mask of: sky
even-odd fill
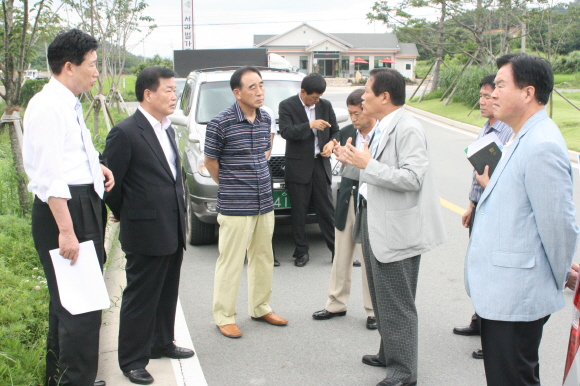
[[[253,34],[280,34],[288,31],[305,22],[326,33],[382,33],[387,31],[386,26],[379,22],[368,23],[366,16],[376,0],[229,0],[193,0],[194,4],[194,30],[195,48],[201,49],[218,48],[244,48],[253,47]],[[145,0],[149,5],[144,14],[154,18],[158,28],[141,43],[144,33],[135,32],[132,37],[130,51],[136,55],[148,57],[158,54],[163,57],[172,58],[174,49],[181,49],[181,0]]]

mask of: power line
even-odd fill
[[[216,26],[239,25],[244,25],[267,24],[295,23],[312,22],[337,21],[345,21],[366,20],[366,18],[340,18],[336,19],[324,19],[310,20],[280,21],[275,21],[253,22],[243,22],[221,23],[194,23],[193,25],[194,27],[205,26]],[[139,25],[138,28],[145,28],[154,25],[158,27],[181,27],[181,24],[167,24],[161,25],[157,24],[150,24],[148,25]]]

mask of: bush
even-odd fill
[[[20,105],[25,108],[32,97],[43,88],[46,83],[48,83],[48,79],[30,79],[25,81],[25,82],[21,89],[20,100]]]
[[[44,359],[45,355],[46,337],[48,326],[48,292],[42,268],[32,242],[30,223],[30,219],[13,216],[0,216],[0,276],[1,280],[0,291],[1,304],[0,313],[0,385],[39,385],[43,384],[45,369]]]
[[[491,67],[472,65],[471,68],[463,73],[460,78],[457,90],[452,99],[453,102],[460,102],[470,108],[474,106],[479,101],[479,83],[485,76],[497,72],[495,68]],[[442,67],[441,69],[439,81],[439,89],[443,92],[459,77],[462,66],[451,66],[450,68]]]
[[[557,60],[556,61],[553,66],[553,71],[557,73],[568,74],[572,74],[580,72],[580,51],[572,51],[568,56],[562,57]]]

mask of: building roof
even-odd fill
[[[269,34],[271,35],[254,35],[254,46],[255,46],[277,35]]]
[[[355,48],[390,48],[397,49],[399,44],[396,34],[386,33],[375,34],[373,33],[335,33],[330,35],[332,35],[351,44]]]
[[[415,43],[399,43],[396,34],[390,33],[326,33],[315,28],[305,23],[304,23],[282,34],[254,35],[254,47],[267,47],[273,41],[277,40],[279,37],[290,33],[301,27],[306,27],[319,32],[338,44],[356,49],[388,49],[397,51],[395,55],[410,56],[418,56],[419,54]],[[321,42],[311,42],[311,45],[292,45],[292,47],[309,47],[313,44],[318,44]]]
[[[414,43],[399,43],[400,49],[399,53],[397,51],[397,55],[402,56],[419,56],[418,50],[416,44]]]

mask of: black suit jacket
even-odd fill
[[[355,180],[344,177],[342,177],[340,186],[337,195],[337,199],[335,211],[335,226],[338,230],[343,231],[345,227],[349,204],[351,197],[351,191],[355,190],[352,196],[356,199],[358,192],[358,188],[359,184],[358,180]],[[357,129],[351,124],[341,129],[339,133],[340,143],[343,147],[346,143],[348,138],[352,138],[352,145],[356,147]]]
[[[285,181],[305,184],[309,182],[312,175],[314,162],[314,135],[309,125],[309,121],[299,96],[295,95],[281,102],[279,106],[279,128],[281,136],[286,140],[285,165]],[[316,119],[323,119],[332,125],[321,131],[317,131],[320,152],[328,142],[338,137],[339,130],[334,111],[330,102],[321,98],[315,106]],[[327,182],[331,184],[331,173],[330,158],[322,157],[327,177]]]
[[[154,131],[146,117],[138,109],[135,114],[118,123],[108,134],[103,155],[116,180],[112,190],[105,195],[105,201],[115,216],[120,222],[120,240],[123,250],[127,253],[155,256],[169,255],[177,251],[178,247],[185,247],[185,222],[186,212],[179,154],[175,141],[174,131],[171,127],[166,130],[176,155],[176,164],[177,176],[174,178],[162,148]]]

